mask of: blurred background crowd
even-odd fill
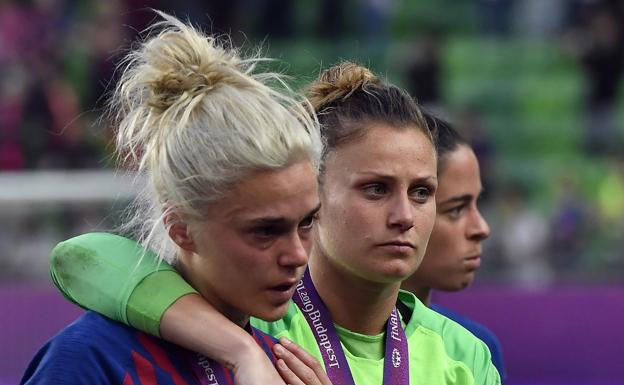
[[[624,63],[624,8],[619,1],[573,0],[345,0],[230,0],[224,1],[170,0],[1,0],[0,5],[0,175],[38,175],[53,171],[112,170],[111,129],[100,118],[107,92],[114,83],[116,62],[123,50],[154,18],[148,6],[176,14],[215,33],[230,33],[233,44],[249,50],[261,45],[265,54],[281,59],[276,68],[293,76],[295,87],[312,80],[320,69],[346,58],[363,62],[411,91],[420,102],[453,121],[473,144],[482,164],[485,193],[481,205],[494,230],[487,243],[479,282],[495,282],[534,288],[565,282],[603,283],[622,282],[624,266],[624,155],[623,99],[619,91]],[[113,228],[116,213],[126,202],[114,197],[78,204],[65,200],[31,204],[14,185],[17,194],[0,202],[6,218],[0,225],[0,280],[33,280],[46,276],[48,251],[57,241],[86,230]],[[44,193],[58,187],[41,182],[32,186]]]
[[[111,127],[101,118],[107,93],[115,83],[115,65],[125,49],[155,17],[149,7],[172,13],[214,33],[229,33],[233,44],[249,51],[261,46],[263,55],[280,59],[270,66],[291,76],[296,89],[314,79],[321,69],[345,59],[363,63],[410,91],[422,104],[451,120],[470,141],[480,159],[485,192],[480,205],[492,228],[492,236],[486,241],[482,266],[475,285],[465,293],[440,298],[444,304],[489,326],[501,339],[512,385],[611,385],[624,383],[624,368],[621,364],[624,279],[624,99],[620,88],[624,62],[624,1],[594,0],[5,0],[0,0],[0,263],[0,385],[16,384],[29,359],[41,344],[80,312],[52,289],[48,276],[48,255],[56,242],[86,231],[113,229],[133,193],[115,174]]]

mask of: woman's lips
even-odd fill
[[[395,254],[405,254],[412,253],[415,247],[412,243],[403,241],[390,241],[392,242],[387,242],[377,245],[388,252]]]
[[[474,255],[476,256],[471,256],[464,259],[466,265],[471,269],[475,270],[479,268],[481,264],[481,259],[480,255]]]
[[[281,284],[268,288],[267,292],[271,300],[277,302],[286,302],[290,300],[294,294],[296,286],[296,282],[294,283],[289,283]]]

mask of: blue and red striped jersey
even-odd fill
[[[43,346],[35,356],[24,373],[21,384],[33,385],[37,384],[92,385],[104,384],[129,385],[196,385],[207,384],[233,385],[232,374],[225,370],[225,384],[205,376],[201,383],[198,377],[205,368],[197,370],[192,367],[197,364],[197,354],[170,343],[104,317],[94,312],[88,312],[60,332]],[[277,342],[274,338],[254,328],[252,334],[258,343],[272,360],[276,360],[271,351],[272,346]],[[211,367],[220,367],[216,363],[210,361]]]

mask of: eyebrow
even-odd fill
[[[470,194],[465,194],[463,195],[455,196],[448,199],[439,203],[440,205],[444,204],[453,203],[465,203],[470,202],[473,198],[474,197]]]
[[[306,218],[310,216],[312,216],[316,214],[320,211],[321,205],[321,203],[319,202],[316,207],[311,210],[304,218]]]
[[[263,217],[261,218],[253,219],[248,222],[251,226],[287,226],[293,222],[283,217]],[[318,205],[302,218],[307,218],[316,214],[320,209],[322,203],[318,203]]]
[[[444,204],[453,203],[465,203],[469,202],[475,198],[472,194],[462,194],[464,195],[460,195],[452,197],[444,201],[439,202],[440,205]],[[482,189],[477,196],[477,198],[483,194],[484,190]]]
[[[358,175],[367,176],[373,176],[378,177],[384,179],[391,180],[396,179],[396,177],[392,175],[383,173],[381,172],[367,171],[362,171],[364,172],[355,172],[354,174]],[[431,175],[429,176],[423,176],[417,177],[413,180],[416,182],[422,182],[429,181],[429,182],[433,181],[437,181],[437,175]]]

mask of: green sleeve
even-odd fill
[[[130,239],[107,233],[87,233],[60,243],[53,250],[51,256],[51,277],[54,283],[66,298],[84,308],[96,311],[112,319],[129,325],[152,334],[158,336],[160,320],[167,308],[181,296],[196,292],[167,262],[159,262],[157,257]]]

